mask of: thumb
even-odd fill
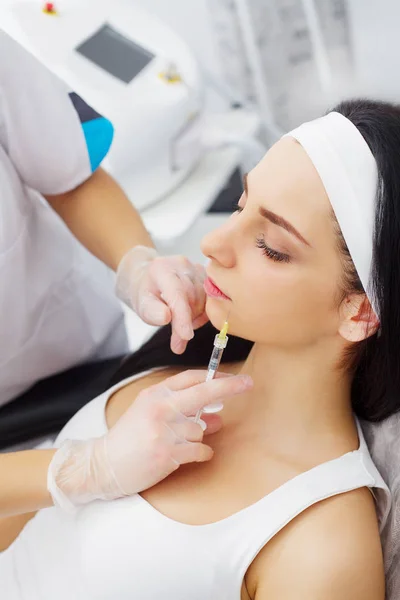
[[[170,310],[164,302],[152,294],[146,294],[141,299],[137,313],[143,321],[150,325],[162,326],[171,322],[172,315]]]

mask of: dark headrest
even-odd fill
[[[48,378],[39,382],[27,391],[4,406],[0,407],[0,449],[25,442],[35,438],[58,432],[79,409],[108,388],[112,377],[121,364],[123,357],[115,358],[78,366]]]

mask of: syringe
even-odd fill
[[[206,382],[211,380],[214,378],[219,367],[223,352],[227,345],[229,339],[227,335],[228,327],[228,321],[225,321],[222,329],[215,337],[213,350],[209,361]],[[221,411],[223,407],[223,403],[219,403],[215,404],[209,405],[198,411],[195,418],[195,422],[198,423],[201,417],[202,413],[215,413]]]

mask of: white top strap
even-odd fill
[[[378,490],[381,495],[381,503],[379,518],[381,532],[385,524],[390,510],[391,500],[389,489],[371,459],[360,425],[357,421],[360,444],[359,449],[317,466],[287,482],[256,503],[238,514],[236,519],[231,520],[228,544],[230,548],[230,558],[229,571],[237,573],[239,581],[243,580],[244,575],[257,554],[272,538],[297,516],[313,505],[325,499],[363,487],[369,487],[375,496],[374,490]]]

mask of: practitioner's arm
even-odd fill
[[[50,494],[47,489],[47,474],[50,463],[56,450],[32,450],[2,454],[0,454],[0,517],[27,513],[51,506],[53,502]]]
[[[47,470],[55,450],[31,450],[6,454],[0,454],[0,552],[6,549],[14,540],[28,521],[34,516],[37,510],[53,505],[51,497],[47,489]]]
[[[0,518],[0,552],[5,551],[18,536],[26,524],[35,516],[36,512],[31,512],[29,513],[23,514],[10,517]]]

